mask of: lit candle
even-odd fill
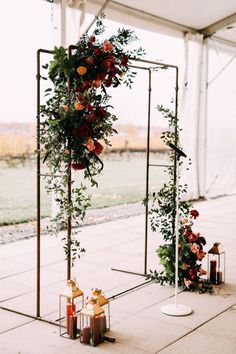
[[[68,302],[67,305],[67,332],[70,336],[70,316],[72,316],[75,311],[76,313],[76,308],[75,304],[73,304],[70,302]]]
[[[216,282],[216,263],[217,265],[216,259],[212,259],[210,262],[210,282],[215,284]]]

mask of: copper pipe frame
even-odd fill
[[[36,318],[40,318],[40,295],[41,275],[40,271],[41,265],[41,244],[40,240],[41,232],[41,204],[40,195],[41,185],[40,180],[41,174],[40,157],[40,103],[41,99],[40,92],[40,57],[41,53],[52,54],[55,52],[51,50],[39,49],[37,52],[37,77],[36,75],[37,83],[37,123],[37,271],[36,294]],[[147,148],[146,171],[146,190],[145,195],[147,200],[149,193],[149,169],[151,165],[149,160],[150,152],[150,123],[151,115],[150,111],[151,101],[151,73],[152,67],[146,68],[148,67],[130,65],[130,67],[146,70],[148,70],[149,76],[148,105],[148,114],[147,137]],[[150,64],[154,66],[153,68],[159,67],[162,68],[172,68],[176,70],[175,95],[175,116],[176,118],[175,133],[176,139],[177,137],[178,102],[178,67],[174,65],[152,61],[139,59],[135,59],[136,62]],[[147,274],[147,258],[148,236],[148,204],[146,204],[145,211],[145,226],[144,249],[144,269],[143,273],[132,272],[128,271],[111,268],[112,270],[119,271],[131,274],[146,276]],[[71,276],[71,233],[72,229],[71,224],[71,216],[69,216],[67,220],[67,243],[68,247],[67,266],[67,280],[69,280]],[[71,203],[71,167],[69,170],[67,190],[68,194],[68,203]],[[70,45],[68,49],[68,57],[70,58],[72,54],[72,50],[79,48],[74,45]],[[174,184],[176,184],[176,158],[174,164]],[[70,91],[70,79],[68,79],[68,91]],[[70,153],[69,159],[71,159],[71,151]],[[129,289],[123,293],[130,291]],[[175,215],[172,216],[175,220]],[[174,192],[174,198],[175,196],[175,190]]]

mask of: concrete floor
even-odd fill
[[[111,270],[115,268],[140,273],[144,271],[144,215],[135,216],[110,222],[81,228],[80,239],[87,251],[76,264],[72,272],[85,294],[89,295],[91,288],[99,287],[103,289],[107,297],[115,295],[115,297],[110,303],[111,309],[111,333],[116,339],[115,343],[104,342],[95,348],[80,344],[79,340],[69,340],[59,336],[58,327],[46,322],[41,321],[19,314],[24,313],[35,316],[36,300],[35,286],[36,282],[36,239],[30,239],[0,246],[0,354],[27,354],[121,353],[127,354],[156,353],[171,353],[192,354],[202,352],[209,354],[236,354],[236,239],[235,235],[236,215],[236,196],[230,196],[197,203],[195,206],[201,215],[195,224],[194,230],[201,233],[207,239],[206,252],[216,240],[221,242],[226,252],[226,283],[212,295],[180,292],[178,296],[178,303],[190,306],[193,311],[191,315],[183,317],[168,316],[161,313],[161,305],[174,303],[174,289],[169,286],[162,286],[151,283],[145,284],[120,296],[116,296],[122,292],[145,282],[145,277]],[[66,265],[60,239],[42,235],[41,301],[41,316],[43,320],[54,321],[58,318],[58,305],[59,293],[65,287]],[[149,231],[148,244],[148,269],[154,269],[159,266],[154,251],[162,241],[160,236]]]

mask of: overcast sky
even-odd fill
[[[0,22],[1,44],[0,70],[1,84],[0,99],[1,105],[0,122],[34,122],[36,113],[36,52],[38,48],[52,49],[54,45],[58,45],[58,41],[60,30],[57,15],[55,12],[53,5],[43,0],[12,0],[12,1],[1,1]],[[141,30],[136,29],[136,33],[141,40],[137,42],[137,46],[141,46],[147,50],[147,59],[156,60],[163,60],[172,64],[179,65],[183,59],[183,41]],[[114,95],[113,102],[116,106],[116,112],[121,118],[121,123],[137,123],[137,114],[139,122],[145,125],[147,94],[147,80],[143,78],[143,74],[139,74],[135,87],[129,99],[129,105],[130,113],[126,102],[127,94],[125,90],[119,90],[119,94],[113,90]],[[70,14],[70,31],[75,37],[77,25],[75,16]],[[107,20],[105,21],[109,26],[108,36],[116,32],[117,25]],[[159,98],[164,101],[165,91],[169,90],[169,84],[161,89],[159,84]],[[170,84],[173,89],[172,80],[172,74],[168,72],[167,76]],[[92,17],[87,14],[86,19],[87,24],[91,21]],[[141,100],[140,104],[136,105],[138,96]],[[170,91],[166,99],[169,100],[172,94]],[[175,54],[173,59],[173,49]]]

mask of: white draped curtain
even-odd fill
[[[199,34],[193,34],[187,33],[185,37],[185,71],[183,77],[183,82],[180,86],[180,92],[179,113],[181,133],[180,135],[181,145],[188,157],[183,163],[181,170],[181,183],[188,183],[188,193],[184,195],[184,199],[197,199],[200,197],[205,196],[206,166],[205,162],[206,150],[206,87],[207,65],[207,42],[203,40],[203,35]],[[192,165],[188,166],[189,157]],[[189,170],[185,170],[189,167]]]

